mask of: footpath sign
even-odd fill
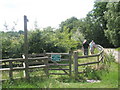
[[[61,55],[59,54],[52,54],[51,56],[51,60],[54,61],[60,61],[61,59]]]

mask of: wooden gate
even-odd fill
[[[71,62],[72,64],[71,57],[71,53],[46,53],[47,57],[48,55],[49,61],[48,65],[49,67],[49,75],[67,75],[71,76]],[[53,57],[54,56],[56,57]]]

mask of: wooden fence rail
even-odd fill
[[[26,64],[25,59],[26,58],[17,58],[15,59],[6,59],[0,60],[0,62],[4,63],[7,62],[8,66],[7,68],[0,68],[0,71],[9,71],[9,78],[12,79],[13,79],[13,71],[18,70],[23,70],[24,72],[24,77],[26,77],[26,75],[25,71],[26,67],[25,62]],[[28,69],[41,68],[45,68],[45,72],[48,77],[48,57],[46,56],[43,57],[28,58],[29,63],[28,61],[27,63],[28,65]],[[17,67],[13,65],[17,62],[19,63],[23,66],[17,66]],[[44,62],[42,64],[38,62],[41,62],[42,61]],[[37,64],[38,65],[33,65],[33,64]],[[37,62],[35,62],[36,60]],[[27,74],[29,74],[28,72]]]
[[[4,59],[0,60],[0,62],[4,63],[8,63],[7,64],[8,67],[6,67],[0,68],[0,71],[9,71],[9,78],[12,79],[13,79],[13,71],[22,70],[23,70],[24,76],[25,77],[26,77],[26,73],[27,73],[28,76],[30,74],[28,73],[30,72],[25,72],[25,70],[26,68],[30,69],[39,68],[44,68],[44,71],[47,76],[52,75],[50,74],[55,75],[67,75],[71,76],[71,53],[45,53],[45,52],[41,54],[28,54],[28,62],[24,61],[26,60],[24,55],[21,56],[24,58],[19,58],[11,59],[13,58],[8,59]],[[61,61],[60,62],[56,62],[54,61],[53,63],[52,60],[51,59],[51,55],[53,55],[54,54],[60,54],[61,56],[66,55],[64,56],[68,56],[68,58],[61,58]],[[53,71],[51,70],[61,70],[65,73],[49,73],[49,71]],[[21,66],[17,65],[19,66],[14,66],[16,62],[21,64],[19,65]],[[63,68],[63,66],[66,67],[64,66],[68,66],[68,68]],[[28,67],[25,66],[27,65],[25,65],[27,62]],[[56,66],[57,68],[52,67],[52,66]],[[47,62],[52,62],[51,64]],[[60,63],[62,62],[67,62],[65,63]],[[1,63],[1,67],[3,66]]]
[[[102,46],[98,45],[96,45],[99,51],[99,53],[98,54],[88,55],[82,56],[78,56],[78,52],[76,50],[74,53],[74,74],[76,79],[78,76],[78,74],[83,73],[85,72],[79,72],[78,67],[80,66],[84,66],[93,64],[97,64],[97,67],[99,67],[99,64],[102,60],[103,62],[103,51],[104,51]],[[78,64],[78,59],[86,58],[90,58],[88,57],[97,57],[97,61],[91,62],[86,63]]]

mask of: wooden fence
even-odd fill
[[[99,53],[98,54],[88,55],[83,56],[79,56],[77,51],[74,52],[74,74],[76,79],[78,76],[78,74],[85,73],[84,71],[80,71],[77,69],[81,66],[85,66],[93,64],[97,65],[98,68],[99,66],[99,64],[102,60],[103,62],[103,56],[104,58],[103,54],[103,50],[104,51],[102,46],[98,45],[96,45],[98,50],[99,50]],[[90,58],[91,57],[97,57],[97,60],[93,62],[81,63],[82,64],[77,63],[79,62],[78,59]]]
[[[24,78],[25,76],[28,80],[29,76],[28,78],[29,75],[29,69],[40,68],[44,68],[44,71],[47,76],[52,75],[67,75],[71,76],[71,53],[45,53],[41,54],[28,54],[28,62],[24,61],[26,60],[24,55],[22,55],[23,58],[8,59],[4,59],[0,60],[1,63],[2,61],[1,66],[3,68],[0,68],[0,71],[8,71],[9,73],[9,78],[12,79],[13,79],[13,71],[23,70],[24,74]],[[51,59],[51,55],[54,55],[52,54],[57,54],[61,55],[61,60],[59,61],[52,61]],[[65,73],[50,73],[48,72],[52,70],[61,70]],[[5,63],[5,66],[7,66],[7,67],[3,67],[3,63]],[[67,55],[68,57],[65,60],[65,58]],[[63,68],[64,66],[68,68]],[[20,63],[18,64],[15,63]],[[26,70],[27,68],[28,70]],[[57,67],[54,67],[55,66]]]
[[[28,69],[41,68],[45,68],[45,72],[48,76],[48,57],[46,56],[43,57],[38,57],[32,58],[28,58],[28,62],[25,61],[25,58],[20,58],[10,59],[6,59],[0,60],[0,62],[4,63],[8,63],[7,64],[8,67],[3,68],[1,64],[2,69],[1,67],[0,70],[1,71],[9,71],[9,78],[12,79],[13,79],[13,71],[23,70],[24,72],[24,77],[28,78],[30,77],[27,77],[29,74],[28,70],[26,73],[26,68]],[[25,63],[26,64],[27,62],[28,67],[26,67]],[[41,56],[41,54],[37,55],[40,56]],[[42,64],[40,63],[43,62]],[[20,64],[15,64],[18,63]],[[34,56],[33,54],[32,56]]]
[[[26,60],[24,55],[23,54],[23,58],[7,59],[0,60],[0,62],[5,63],[7,63],[8,67],[4,67],[0,68],[0,71],[9,71],[9,78],[12,79],[13,79],[13,71],[22,70],[23,70],[24,74],[24,77],[28,78],[30,77],[28,77],[30,72],[27,71],[30,69],[39,68],[44,68],[44,71],[47,76],[52,75],[67,75],[71,76],[72,68],[72,61],[71,56],[72,58],[72,54],[71,52],[67,53],[45,53],[45,52],[42,54],[28,54],[28,62],[24,61]],[[79,72],[78,68],[81,66],[85,66],[93,64],[97,65],[98,68],[101,61],[103,61],[103,47],[99,45],[97,45],[97,47],[99,51],[99,52],[100,53],[86,56],[79,56],[77,51],[74,52],[74,74],[76,79],[80,73],[85,73],[83,72]],[[78,59],[89,58],[91,57],[96,57],[97,59],[96,61],[92,62],[83,63],[79,64],[78,61]],[[61,60],[59,61],[52,61],[52,57],[51,56],[54,55],[61,55]],[[17,61],[19,63],[16,67],[15,65]],[[61,71],[60,73],[56,73],[56,71],[59,71],[57,70]],[[27,68],[28,70],[26,70]],[[2,64],[1,65],[2,67]],[[55,72],[52,72],[53,71]]]

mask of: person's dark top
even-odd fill
[[[84,49],[88,49],[89,45],[90,44],[86,41],[87,42],[83,43],[83,47]]]

